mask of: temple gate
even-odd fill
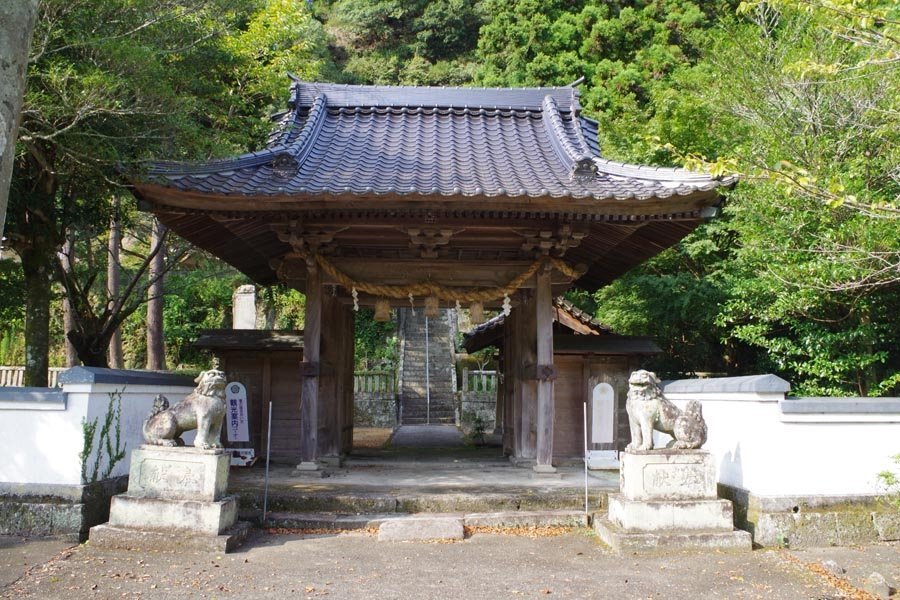
[[[157,162],[132,187],[142,206],[183,238],[227,261],[262,286],[282,282],[306,293],[299,463],[300,469],[319,469],[321,462],[338,461],[348,451],[352,435],[353,309],[372,305],[381,316],[392,306],[411,306],[435,316],[441,308],[466,306],[477,319],[487,307],[507,314],[504,345],[509,366],[505,388],[512,398],[503,419],[513,458],[533,461],[536,472],[552,472],[554,406],[553,299],[574,284],[592,291],[675,243],[716,212],[719,187],[732,182],[682,170],[621,164],[600,157],[596,122],[582,116],[575,87],[516,89],[387,87],[294,82],[290,102],[264,149],[229,159],[192,164]]]

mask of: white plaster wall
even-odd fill
[[[681,409],[690,398],[700,400],[708,427],[708,440],[704,447],[716,456],[719,482],[744,489],[760,496],[826,495],[830,496],[875,494],[880,492],[876,476],[878,472],[892,467],[890,456],[900,452],[900,414],[782,414],[777,400],[781,395],[744,393],[730,393],[725,400],[721,394],[680,394],[666,394]],[[663,434],[657,434],[663,444],[671,438]]]
[[[122,396],[121,437],[126,449],[126,458],[117,464],[111,476],[128,474],[131,450],[143,443],[142,423],[149,413],[156,395],[162,393],[174,404],[191,392],[193,388],[126,385],[92,384],[74,384],[63,387],[67,394],[65,410],[2,409],[0,415],[0,482],[15,484],[76,485],[81,483],[81,463],[79,456],[83,446],[82,423],[84,419],[99,421],[95,438],[96,447],[104,417],[109,406],[109,393],[124,389]],[[96,457],[96,448],[88,460],[89,471]],[[104,469],[107,458],[104,453],[100,474]],[[192,433],[184,439],[189,442],[194,438]]]

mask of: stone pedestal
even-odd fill
[[[248,525],[237,523],[237,498],[225,496],[229,471],[230,455],[222,450],[202,450],[191,447],[166,447],[145,445],[133,452],[127,492],[112,498],[109,523],[91,528],[90,539],[93,544],[128,549],[203,549],[225,553],[238,546],[246,536]]]
[[[621,454],[620,494],[609,494],[608,517],[595,517],[595,530],[605,542],[618,552],[649,552],[666,550],[703,549],[751,550],[751,539],[749,533],[734,529],[731,502],[717,498],[716,472],[712,456],[707,451],[663,449],[648,451],[631,451]]]

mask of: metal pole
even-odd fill
[[[263,510],[262,525],[265,526],[267,511],[267,499],[269,483],[269,471],[271,447],[272,410],[272,401],[269,402],[268,423],[267,443],[266,460],[264,494],[264,501]]]
[[[430,373],[429,340],[429,320],[427,316],[425,316],[425,362],[426,396],[426,424],[430,424]]]
[[[587,425],[587,403],[583,402],[583,428],[584,450],[584,498],[585,514],[588,515],[588,448]]]

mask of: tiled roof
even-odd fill
[[[470,353],[497,342],[505,322],[505,316],[500,312],[463,335],[462,347]],[[612,329],[578,308],[562,296],[558,296],[552,300],[555,308],[554,315],[554,322],[560,319],[557,311],[566,313],[573,319],[582,323],[599,335],[613,335]]]
[[[418,195],[624,199],[664,198],[706,191],[731,182],[684,170],[627,165],[600,158],[596,122],[581,116],[577,91],[572,87],[509,89],[356,86],[298,82],[292,86],[291,111],[282,116],[265,149],[226,160],[192,164],[156,162],[148,171],[152,182],[186,191],[244,196],[373,195]]]

